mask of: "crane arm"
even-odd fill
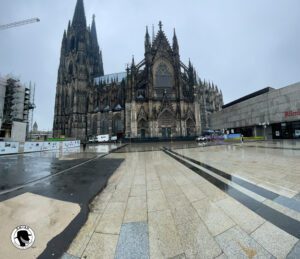
[[[24,20],[11,23],[2,25],[0,25],[0,30],[3,30],[8,29],[14,27],[20,26],[32,23],[38,22],[41,20],[38,18],[30,18],[32,19],[28,19]]]

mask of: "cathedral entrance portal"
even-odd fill
[[[195,134],[195,125],[194,121],[190,118],[186,121],[186,130],[187,136],[194,136]]]
[[[166,109],[159,115],[158,120],[158,125],[160,129],[161,127],[161,137],[166,138],[171,138],[172,128],[176,127],[175,126],[175,117],[173,113],[168,109]]]
[[[141,134],[141,138],[145,138],[146,134],[146,130],[144,129],[142,129],[140,130]]]
[[[163,128],[162,129],[162,137],[165,138],[171,138],[171,128],[169,127],[165,127]]]
[[[146,136],[146,129],[148,128],[148,124],[146,120],[142,118],[142,120],[141,118],[138,122],[138,131],[139,135],[141,138],[145,138]]]

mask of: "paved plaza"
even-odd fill
[[[300,141],[267,141],[263,142],[234,143],[212,142],[207,144],[192,142],[133,143],[113,145],[90,145],[84,150],[79,148],[62,152],[49,152],[4,156],[0,157],[1,166],[0,215],[0,231],[5,238],[0,244],[0,258],[61,258],[103,258],[263,258],[300,258]],[[29,225],[35,231],[36,239],[34,246],[24,251],[14,248],[10,241],[10,234],[14,227],[22,224]]]
[[[300,190],[300,142],[270,142],[234,143],[228,145],[206,146],[194,143],[174,143],[136,144],[128,145],[107,157],[113,159],[125,159],[110,179],[108,185],[101,194],[96,197],[90,205],[90,213],[87,221],[65,254],[65,258],[300,258],[300,198],[298,194]]]

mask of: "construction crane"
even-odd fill
[[[30,18],[32,19],[28,19],[24,20],[11,23],[2,25],[0,25],[0,30],[3,30],[8,29],[14,27],[20,26],[32,23],[38,22],[41,20],[38,18]]]

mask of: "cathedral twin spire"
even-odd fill
[[[92,21],[91,28],[87,27],[86,19],[83,0],[77,0],[77,1],[72,21],[71,23],[69,20],[67,32],[65,31],[63,36],[61,58],[62,58],[66,55],[72,51],[81,51],[84,55],[88,56],[91,60],[90,64],[92,64],[94,69],[88,71],[93,71],[91,75],[94,76],[100,76],[104,75],[103,69],[102,54],[99,47],[97,36],[95,20],[95,15],[93,15]],[[79,49],[80,44],[79,42],[83,43]]]
[[[77,1],[73,18],[72,23],[73,28],[85,29],[86,27],[86,20],[84,8],[83,0],[77,0]]]

